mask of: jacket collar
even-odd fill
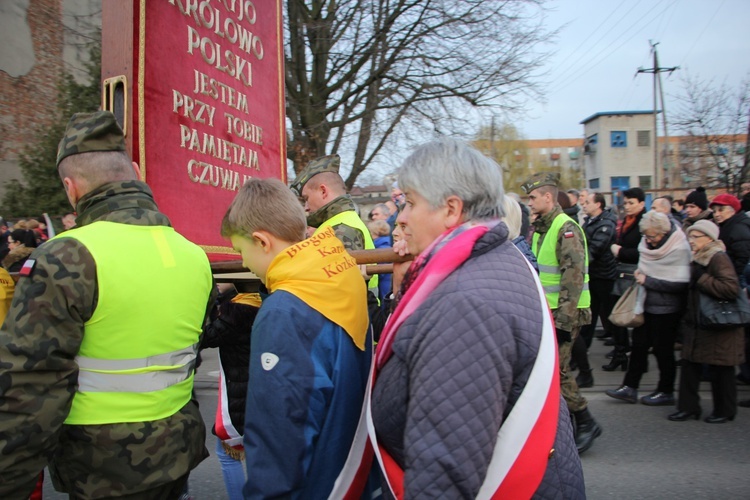
[[[102,220],[140,225],[171,225],[168,218],[159,212],[151,190],[143,181],[132,180],[106,183],[83,196],[76,205],[77,217],[77,225],[81,226]]]
[[[552,211],[536,219],[533,224],[537,233],[543,234],[547,232],[550,228],[553,222],[557,216],[563,213],[563,211],[560,205],[556,204]]]
[[[348,194],[336,198],[326,205],[314,212],[310,213],[307,217],[307,222],[308,226],[317,228],[334,216],[346,211],[357,211],[357,206]]]

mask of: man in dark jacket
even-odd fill
[[[591,294],[591,308],[592,320],[589,324],[582,326],[579,337],[573,345],[572,358],[579,368],[579,374],[576,379],[579,387],[592,387],[594,383],[586,352],[592,342],[595,328],[599,317],[606,332],[611,331],[611,324],[608,319],[614,304],[611,293],[617,273],[617,266],[615,258],[610,249],[615,240],[616,233],[617,217],[611,210],[606,207],[606,201],[603,195],[599,193],[594,193],[587,196],[583,204],[583,210],[587,217],[583,227],[587,239],[589,256],[589,287]]]

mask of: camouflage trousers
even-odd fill
[[[571,332],[571,342],[563,342],[558,345],[559,361],[561,392],[570,412],[577,412],[583,410],[587,407],[587,401],[581,394],[576,382],[575,378],[571,373],[569,367],[571,356],[572,345],[578,336],[580,331],[580,327],[576,327]]]

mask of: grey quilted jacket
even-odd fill
[[[484,480],[499,429],[523,390],[537,353],[541,337],[542,311],[531,271],[520,252],[507,239],[507,227],[500,223],[478,241],[469,260],[448,277],[402,325],[393,344],[394,354],[380,372],[373,391],[373,418],[379,440],[405,471],[405,498],[475,498]],[[567,407],[561,398],[558,432],[543,480],[533,498],[556,499],[585,499],[585,489],[580,461],[576,449]]]

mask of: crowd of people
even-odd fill
[[[745,326],[709,331],[700,321],[701,293],[726,302],[744,294],[750,249],[750,220],[736,197],[723,193],[709,201],[702,187],[691,192],[683,202],[658,197],[646,211],[646,195],[639,187],[623,191],[624,217],[599,193],[562,188],[558,173],[534,173],[521,185],[526,199],[503,190],[500,166],[468,144],[447,137],[418,146],[403,162],[389,200],[362,214],[344,186],[337,154],[313,159],[288,186],[277,179],[249,179],[226,210],[219,230],[261,282],[258,293],[241,293],[231,283],[215,283],[205,252],[173,230],[126,152],[123,132],[109,111],[73,115],[58,148],[57,169],[76,217],[63,217],[66,231],[54,236],[35,221],[18,221],[5,231],[4,271],[21,272],[14,291],[7,273],[0,275],[7,314],[0,331],[0,497],[25,499],[39,488],[41,471],[48,466],[55,488],[77,498],[186,498],[190,471],[210,454],[192,383],[204,349],[219,349],[218,407],[211,431],[229,498],[370,498],[378,490],[384,498],[429,497],[586,498],[580,457],[604,431],[579,388],[596,384],[588,352],[601,323],[600,338],[612,344],[611,361],[601,369],[625,371],[622,385],[606,394],[625,402],[675,406],[672,422],[701,418],[699,383],[710,380],[714,406],[704,421],[724,424],[737,415],[737,381],[750,382],[745,359]],[[630,331],[608,321],[616,302],[632,285],[645,288],[644,323]],[[378,275],[359,265],[347,251],[390,248],[395,261],[392,273]],[[650,353],[655,356],[660,379],[650,394],[637,398]]]

